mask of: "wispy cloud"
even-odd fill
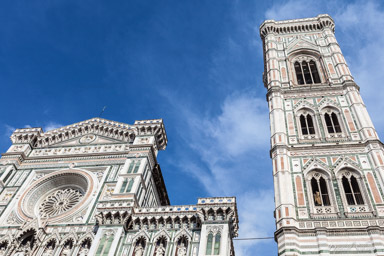
[[[274,208],[273,201],[272,180],[271,171],[264,171],[271,168],[268,152],[269,144],[269,123],[267,103],[255,95],[254,91],[248,92],[237,92],[228,96],[221,105],[219,113],[202,117],[201,113],[197,113],[183,104],[172,101],[183,116],[188,116],[187,122],[182,129],[186,143],[196,152],[201,160],[197,162],[193,162],[184,157],[180,158],[177,164],[181,169],[198,179],[204,186],[211,196],[236,196],[238,201],[238,209],[240,220],[240,237],[263,237],[273,235],[274,227],[274,222],[272,213]],[[260,241],[236,241],[237,255],[250,255],[254,252],[261,250]]]
[[[342,49],[345,54],[353,76],[361,88],[361,93],[378,131],[384,130],[384,117],[381,110],[384,109],[384,103],[382,100],[384,96],[384,91],[382,90],[380,81],[384,81],[384,74],[381,69],[384,65],[384,33],[381,31],[384,26],[384,8],[375,1],[364,2],[360,1],[349,5],[335,15],[336,25],[340,33],[337,33],[338,39],[341,44]]]
[[[8,138],[10,137],[16,128],[12,126],[6,124],[4,125],[5,129],[4,136]]]
[[[43,128],[44,132],[56,129],[61,127],[64,126],[55,122],[50,121],[50,122],[47,123]]]
[[[221,112],[215,116],[208,116],[203,118],[198,114],[193,111],[184,108],[184,112],[188,113],[187,127],[189,136],[184,138],[187,142],[199,155],[208,168],[212,179],[218,185],[212,186],[211,182],[204,180],[200,180],[205,184],[208,191],[212,192],[222,191],[222,193],[237,192],[235,190],[241,188],[241,180],[235,183],[229,177],[245,174],[256,170],[249,170],[249,163],[243,161],[250,157],[254,159],[258,158],[256,152],[259,150],[266,150],[269,146],[269,130],[268,111],[266,102],[258,98],[251,93],[236,94],[230,95],[224,102],[221,107]],[[194,170],[192,173],[199,173]],[[246,164],[247,168],[243,168]],[[179,109],[184,107],[179,106]]]
[[[320,1],[302,0],[290,0],[284,3],[277,2],[270,8],[266,10],[265,14],[265,18],[268,19],[282,20],[291,19],[303,18],[308,17],[315,16],[320,13],[318,13],[319,5],[324,4]]]

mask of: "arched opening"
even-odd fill
[[[364,203],[359,184],[357,180],[354,175],[350,175],[348,178],[348,176],[344,174],[342,178],[342,183],[345,195],[347,202],[348,205],[363,205]]]
[[[78,256],[87,255],[88,255],[91,245],[91,239],[89,238],[87,238],[82,241],[78,255]]]
[[[328,191],[327,185],[325,179],[322,177],[318,178],[314,177],[311,180],[311,185],[314,203],[315,206],[328,206],[330,205],[330,201]]]
[[[43,256],[44,255],[53,255],[54,252],[56,247],[56,240],[52,239],[53,240],[50,240],[47,244],[45,248]]]
[[[331,134],[337,133],[341,133],[341,129],[339,121],[337,116],[336,113],[332,112],[330,113],[325,113],[324,116],[325,121],[327,128],[328,133]]]
[[[72,239],[67,240],[64,244],[63,247],[63,248],[60,254],[60,256],[67,256],[71,255],[71,252],[73,248],[73,244],[74,244]]]
[[[8,241],[2,241],[0,244],[0,255],[5,255],[5,253],[8,247],[8,243],[9,245]]]
[[[35,246],[36,240],[36,231],[34,230],[30,230],[23,233],[18,239],[19,243],[19,250],[21,251],[28,252],[28,253],[32,251]]]
[[[166,237],[162,236],[156,241],[155,246],[156,246],[154,252],[153,256],[164,256],[166,251],[167,245],[167,241]]]
[[[213,234],[211,233],[209,233],[207,237],[207,244],[206,251],[206,255],[212,255],[212,250],[213,238]]]
[[[303,85],[304,84],[304,80],[302,71],[301,66],[299,62],[295,62],[294,66],[296,74],[297,82],[299,85]]]
[[[321,81],[318,69],[315,61],[311,59],[308,63],[306,60],[304,60],[300,62],[298,61],[294,62],[294,67],[296,75],[297,83],[297,84],[301,85],[308,84],[314,84],[321,83]]]
[[[133,255],[134,256],[143,256],[144,254],[145,248],[146,246],[146,242],[144,237],[142,237],[138,239],[137,240],[135,244]]]
[[[177,245],[176,256],[183,256],[187,255],[188,244],[188,240],[187,237],[183,236],[177,240]]]
[[[301,129],[302,133],[302,135],[311,135],[315,134],[315,131],[312,116],[309,114],[303,115],[305,114],[301,114],[299,118],[300,122]]]
[[[218,233],[215,235],[214,250],[214,255],[220,255],[220,247],[221,239],[221,235],[222,234]]]

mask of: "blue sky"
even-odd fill
[[[205,1],[145,1],[53,0],[41,1],[3,0],[0,5],[0,84],[1,88],[0,135],[0,152],[6,151],[10,144],[9,137],[13,128],[30,127],[42,127],[47,130],[70,124],[98,116],[103,106],[107,107],[102,117],[131,124],[134,120],[164,118],[169,142],[166,151],[160,153],[158,159],[161,165],[172,204],[195,204],[197,197],[214,196],[237,196],[240,219],[240,238],[272,236],[275,229],[273,215],[274,204],[271,162],[269,158],[269,127],[267,103],[261,77],[263,70],[262,47],[257,29],[264,19],[284,19],[310,17],[323,13],[329,13],[336,21],[336,35],[357,83],[361,86],[361,93],[379,133],[383,138],[384,116],[380,113],[384,107],[384,92],[380,87],[384,77],[382,70],[384,59],[384,7],[380,1],[320,1],[316,0],[262,1],[209,0]],[[273,240],[260,241],[235,241],[237,255],[276,255],[276,246]]]

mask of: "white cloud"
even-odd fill
[[[268,146],[269,128],[267,103],[263,100],[251,94],[243,93],[228,96],[221,107],[221,114],[216,117],[208,117],[204,119],[199,118],[200,121],[191,119],[189,121],[190,125],[194,126],[195,131],[209,138],[209,143],[205,139],[204,151],[211,160],[213,158],[218,160],[229,157],[231,158],[258,148],[264,148]]]
[[[187,121],[190,135],[184,138],[190,146],[198,153],[208,169],[209,173],[205,175],[201,175],[201,171],[196,171],[199,167],[192,165],[193,170],[188,173],[195,173],[197,178],[203,183],[208,191],[216,195],[220,192],[227,194],[239,192],[242,188],[242,177],[245,178],[256,170],[249,170],[249,166],[251,162],[257,161],[257,151],[262,150],[266,152],[269,146],[269,127],[267,103],[251,93],[229,95],[221,107],[221,113],[216,116],[210,116],[203,118],[184,108],[185,111],[189,117]],[[237,178],[235,183],[233,178]]]
[[[236,196],[240,221],[240,227],[239,238],[273,236],[274,228],[273,212],[274,208],[271,172],[264,169],[269,168],[270,160],[268,154],[270,132],[267,103],[264,99],[260,99],[252,92],[231,94],[226,98],[221,106],[221,110],[216,116],[208,115],[204,117],[182,104],[178,104],[177,108],[183,116],[188,116],[187,125],[182,129],[186,143],[199,155],[201,161],[193,162],[185,157],[178,158],[180,169],[196,177],[204,186],[211,196]],[[265,241],[252,240],[254,241],[235,241],[236,255],[252,255]]]
[[[43,128],[44,132],[56,129],[61,127],[64,126],[55,122],[48,122]]]
[[[16,128],[12,126],[5,124],[5,131],[4,136],[8,138],[10,137]]]
[[[379,132],[384,129],[384,117],[381,112],[384,107],[384,92],[381,88],[384,80],[384,74],[381,69],[384,65],[384,33],[381,31],[384,26],[384,11],[377,2],[369,1],[371,2],[359,2],[351,4],[335,15],[336,26],[340,33],[337,33],[338,41],[342,43],[341,47],[346,57],[352,73],[360,87],[362,96],[368,108],[370,114]]]
[[[321,1],[299,0],[291,0],[284,3],[279,2],[275,3],[272,7],[265,12],[265,18],[268,19],[282,20],[291,19],[304,18],[318,15],[318,7]]]
[[[240,238],[260,238],[273,236],[275,226],[273,216],[274,205],[273,194],[273,189],[268,190],[259,190],[256,192],[247,192],[239,196],[237,201],[240,223]],[[257,251],[262,249],[258,247],[268,242],[269,246],[275,246],[275,243],[273,239],[267,240],[255,240],[243,241],[245,240],[234,241],[236,249],[236,255],[266,255]]]

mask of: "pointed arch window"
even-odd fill
[[[131,161],[131,162],[128,168],[127,173],[137,173],[139,169],[141,162],[141,160],[137,160],[139,161],[134,162],[136,161]]]
[[[313,196],[314,204],[316,206],[330,206],[330,201],[328,191],[327,184],[324,178],[322,177],[318,178],[313,177],[311,180],[311,184]]]
[[[310,135],[315,134],[315,131],[312,116],[309,114],[306,115],[302,114],[300,116],[300,122],[301,130],[303,135]]]
[[[124,178],[124,180],[120,189],[120,193],[127,193],[131,192],[132,187],[134,182],[134,179],[132,179]]]
[[[212,250],[213,238],[213,234],[211,233],[209,233],[207,239],[206,255],[212,255]]]
[[[298,62],[294,62],[296,63],[294,65],[296,74],[297,82],[300,85],[304,84],[304,80],[302,71],[301,66],[302,65]]]
[[[221,235],[222,234],[218,233],[215,236],[211,233],[209,233],[207,237],[207,244],[206,251],[206,255],[220,255],[220,251]]]
[[[349,177],[343,175],[342,179],[342,183],[345,195],[347,202],[348,205],[363,205],[364,201],[361,192],[357,179],[352,175]]]
[[[296,74],[297,83],[300,85],[309,84],[316,84],[321,82],[318,70],[315,61],[311,60],[309,62],[305,61],[300,62],[298,61],[294,62],[294,67]]]
[[[337,116],[336,113],[332,112],[333,113],[325,113],[324,116],[325,121],[327,128],[327,130],[329,134],[340,133],[342,132],[341,129],[339,121]]]
[[[214,250],[214,255],[220,255],[220,243],[221,237],[220,233],[217,233],[215,237]]]

